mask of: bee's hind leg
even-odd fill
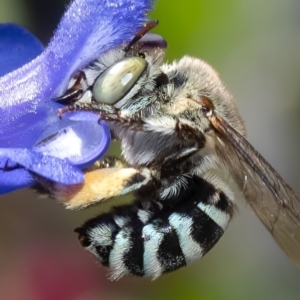
[[[85,173],[85,180],[83,183],[74,185],[63,185],[47,180],[44,178],[35,178],[39,184],[34,188],[37,190],[64,204],[69,209],[81,209],[93,204],[100,202],[103,202],[111,198],[126,194],[134,191],[150,183],[153,179],[152,175],[150,170],[146,168],[136,169],[125,165],[120,159],[109,157],[98,161],[84,171]]]

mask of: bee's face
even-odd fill
[[[69,90],[59,99],[72,104],[60,112],[79,109],[93,111],[106,121],[114,138],[121,141],[123,160],[107,157],[85,170],[86,180],[83,185],[68,187],[46,182],[41,182],[51,194],[69,208],[80,208],[134,191],[136,199],[131,205],[114,208],[111,212],[92,219],[76,230],[83,246],[97,256],[103,265],[111,268],[113,280],[129,274],[154,278],[189,264],[209,251],[222,235],[234,213],[236,202],[243,196],[283,249],[296,263],[300,264],[300,202],[291,189],[268,163],[245,139],[245,128],[231,95],[226,89],[216,72],[202,60],[186,56],[171,64],[162,65],[163,53],[162,40],[158,38],[151,47],[140,41],[130,47],[112,50],[82,71],[70,83]]]

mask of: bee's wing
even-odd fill
[[[234,177],[241,187],[244,196],[256,214],[271,233],[275,239],[289,257],[300,267],[300,201],[291,188],[262,156],[252,147],[248,141],[235,130],[221,117],[213,113],[209,118],[212,126],[214,127],[222,141],[217,148],[220,152],[220,156],[224,159],[231,169]],[[224,146],[227,148],[225,152]]]

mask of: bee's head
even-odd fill
[[[85,68],[81,70],[70,80],[67,91],[61,96],[53,100],[65,105],[77,103],[102,103],[111,105],[120,108],[126,105],[132,114],[141,107],[136,107],[135,103],[147,95],[151,94],[155,88],[168,80],[160,69],[164,56],[164,51],[167,46],[167,42],[160,36],[156,34],[151,34],[147,32],[157,24],[157,22],[149,22],[133,39],[130,43],[121,45],[103,54]]]

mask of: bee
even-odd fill
[[[244,198],[284,251],[300,267],[300,202],[291,188],[272,167],[246,140],[245,127],[232,96],[221,81],[217,72],[207,63],[197,58],[186,56],[170,64],[163,64],[166,43],[162,37],[147,33],[157,23],[149,22],[128,45],[111,50],[103,55],[72,78],[67,92],[55,100],[68,105],[59,111],[62,118],[67,111],[86,110],[94,112],[109,125],[112,138],[121,142],[122,158],[110,157],[104,158],[85,170],[85,183],[72,186],[65,186],[40,179],[41,186],[69,209],[80,209],[122,195],[133,193],[135,199],[132,203],[114,208],[90,220],[75,230],[83,247],[96,256],[103,266],[110,268],[110,279],[115,280],[125,275],[145,276],[154,279],[164,274],[190,264],[207,253],[221,237],[235,214],[237,202]]]

